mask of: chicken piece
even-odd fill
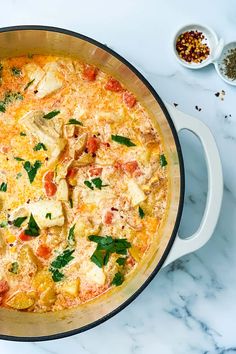
[[[61,179],[59,182],[57,189],[57,193],[56,196],[57,200],[62,201],[68,201],[69,195],[68,185],[67,184],[66,179]]]
[[[65,220],[63,214],[62,205],[60,201],[50,200],[39,200],[39,201],[32,203],[28,204],[28,208],[33,215],[38,225],[41,229],[50,227],[55,226],[61,226],[63,225]],[[50,215],[50,217],[46,217],[46,215]]]
[[[135,206],[139,204],[145,200],[146,198],[145,194],[144,193],[140,187],[138,185],[133,179],[129,179],[128,182],[128,190],[131,200],[133,206]]]
[[[79,159],[80,156],[84,150],[86,145],[87,139],[87,133],[81,134],[78,138],[70,139],[69,150],[69,154],[72,159]]]
[[[30,90],[34,90],[37,85],[41,79],[42,79],[45,74],[44,70],[38,65],[34,63],[29,63],[24,66],[24,70],[30,81],[34,80],[31,85],[30,85],[28,89]]]
[[[48,95],[56,91],[62,87],[62,81],[60,78],[59,68],[57,63],[55,62],[49,62],[51,63],[47,63],[44,67],[45,74],[41,80],[38,84],[36,97],[41,98],[43,98]]]
[[[105,284],[106,278],[105,274],[102,268],[100,268],[92,262],[89,260],[82,266],[84,266],[84,270],[86,269],[84,276],[88,284],[92,284],[103,285]]]
[[[27,131],[38,138],[40,142],[44,143],[47,149],[49,149],[51,153],[51,157],[50,162],[54,162],[60,153],[64,148],[66,143],[66,139],[61,138],[62,122],[57,118],[49,120],[43,118],[45,112],[41,111],[31,111],[22,117],[19,122],[22,124]]]

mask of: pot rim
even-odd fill
[[[37,30],[44,31],[55,32],[64,34],[84,40],[104,50],[119,60],[131,70],[143,83],[146,86],[160,106],[169,124],[175,143],[179,161],[180,177],[180,193],[178,209],[175,224],[167,246],[158,264],[151,274],[135,293],[129,297],[126,301],[121,304],[114,310],[97,320],[80,328],[46,336],[22,337],[6,335],[0,334],[0,339],[5,340],[23,342],[45,341],[59,339],[67,337],[84,332],[85,331],[93,328],[111,318],[128,306],[131,302],[135,300],[140,293],[144,290],[153,279],[159,271],[164,263],[168,255],[176,237],[182,215],[184,199],[185,183],[184,165],[181,147],[176,129],[168,111],[160,97],[152,86],[148,81],[130,62],[106,45],[85,35],[73,31],[58,27],[43,25],[18,25],[14,26],[4,27],[0,28],[0,33],[16,31],[32,30],[39,31]]]

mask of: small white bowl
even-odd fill
[[[236,86],[236,79],[234,80],[231,79],[227,77],[224,73],[224,66],[225,66],[223,62],[225,57],[227,56],[230,49],[235,48],[236,48],[236,42],[231,42],[227,44],[226,44],[223,49],[218,59],[214,62],[215,68],[218,74],[223,80],[229,84]]]
[[[210,28],[206,26],[195,24],[190,24],[184,26],[178,30],[174,37],[173,42],[173,48],[175,56],[179,63],[188,68],[193,69],[199,69],[204,67],[208,65],[214,61],[219,54],[219,50],[221,53],[221,50],[223,46],[223,41],[218,39],[218,38],[215,32]],[[208,43],[207,44],[210,49],[210,53],[208,57],[200,63],[189,63],[180,57],[176,49],[176,43],[179,36],[181,34],[185,32],[192,31],[190,30],[201,32],[203,33],[205,37],[204,39],[204,43]]]

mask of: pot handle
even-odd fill
[[[203,123],[199,120],[188,115],[180,111],[168,104],[166,106],[178,132],[184,129],[188,130],[195,134],[200,140],[204,150],[208,174],[208,191],[206,204],[204,214],[198,229],[194,234],[185,239],[181,239],[177,233],[177,235],[169,254],[163,266],[164,267],[175,260],[202,247],[210,238],[212,235],[216,226],[220,211],[223,193],[223,179],[221,162],[217,146],[210,129]]]

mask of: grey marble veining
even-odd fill
[[[183,257],[162,270],[146,289],[130,306],[107,322],[87,332],[68,338],[49,342],[31,343],[17,343],[0,341],[0,354],[62,354],[66,353],[95,354],[158,354],[236,354],[236,166],[235,162],[236,148],[236,88],[228,86],[217,75],[213,66],[197,71],[192,71],[181,67],[175,60],[171,50],[171,38],[178,27],[186,23],[197,22],[212,26],[225,41],[236,40],[236,0],[215,0],[191,2],[184,0],[163,1],[159,0],[122,0],[115,2],[105,0],[85,2],[80,0],[43,0],[34,2],[27,0],[10,0],[1,2],[1,26],[21,24],[45,24],[64,27],[86,34],[108,45],[132,62],[145,76],[155,88],[163,99],[171,104],[177,103],[179,109],[205,122],[213,132],[219,148],[224,171],[224,194],[222,210],[217,227],[212,238],[205,247],[193,254]],[[206,198],[207,184],[205,164],[200,146],[190,134],[184,133],[180,136],[185,159],[187,180],[184,213],[180,228],[181,235],[188,236],[196,229],[201,219]],[[220,100],[214,93],[225,90],[224,101]],[[201,111],[196,110],[195,106],[201,107]]]

